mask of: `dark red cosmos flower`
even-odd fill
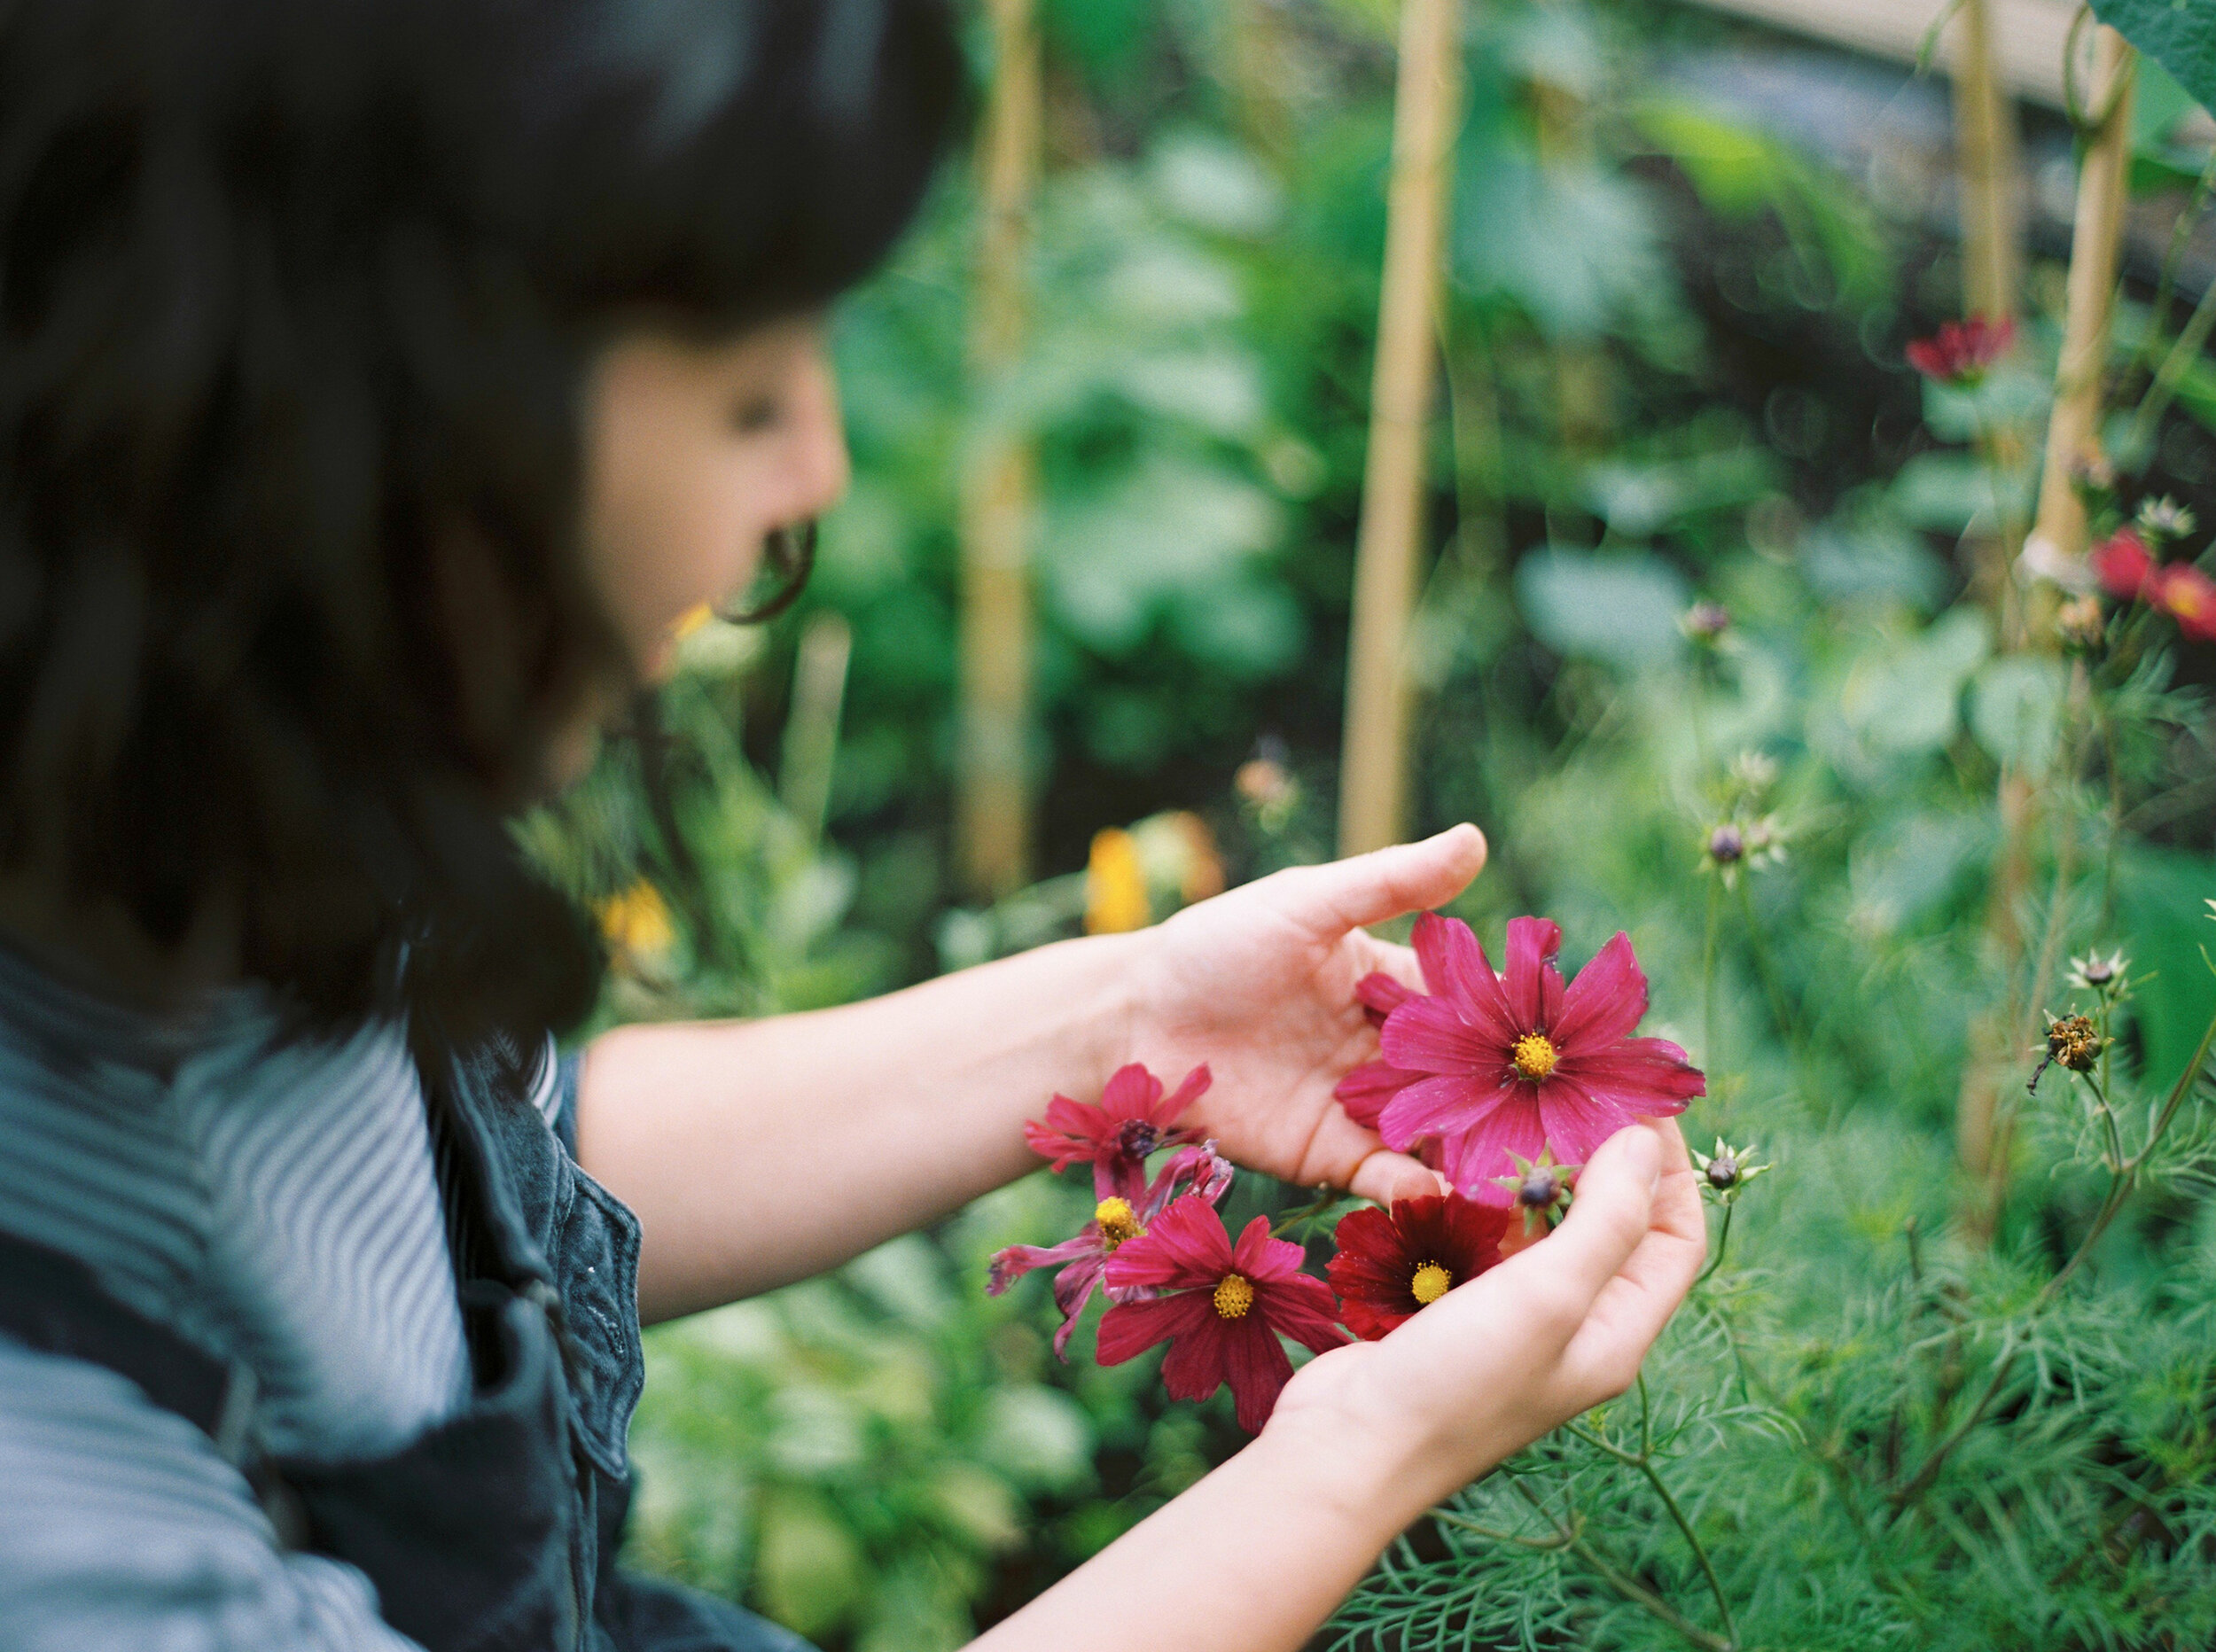
[[[1368,1207],[1350,1212],[1339,1220],[1333,1238],[1338,1248],[1327,1268],[1330,1282],[1339,1297],[1344,1324],[1359,1338],[1377,1340],[1450,1290],[1497,1264],[1510,1212],[1450,1193],[1393,1201],[1389,1212]]]
[[[1057,1173],[1076,1162],[1093,1164],[1096,1196],[1135,1200],[1144,1192],[1143,1162],[1156,1150],[1198,1141],[1198,1130],[1176,1128],[1177,1121],[1212,1081],[1205,1063],[1190,1072],[1175,1091],[1165,1096],[1163,1084],[1141,1064],[1128,1064],[1110,1078],[1098,1105],[1082,1103],[1057,1094],[1050,1100],[1044,1120],[1026,1122],[1026,1143],[1049,1161]]]
[[[1020,1276],[1040,1267],[1059,1267],[1051,1289],[1064,1321],[1052,1340],[1056,1354],[1066,1361],[1066,1347],[1077,1320],[1103,1277],[1108,1258],[1124,1243],[1142,1235],[1172,1201],[1188,1193],[1214,1205],[1231,1183],[1233,1168],[1210,1144],[1182,1149],[1166,1164],[1136,1202],[1114,1195],[1100,1199],[1092,1218],[1075,1236],[1053,1247],[1008,1246],[992,1258],[987,1294],[999,1297]]]
[[[1412,998],[1390,1014],[1381,1035],[1383,1059],[1396,1070],[1422,1075],[1398,1089],[1383,1109],[1377,1128],[1389,1146],[1408,1151],[1428,1137],[1438,1140],[1440,1168],[1465,1196],[1500,1204],[1509,1196],[1490,1180],[1508,1170],[1511,1153],[1534,1160],[1550,1145],[1559,1161],[1584,1163],[1608,1136],[1639,1116],[1675,1115],[1705,1089],[1705,1077],[1672,1041],[1631,1036],[1649,1003],[1647,983],[1627,935],[1618,932],[1566,988],[1556,963],[1561,929],[1535,916],[1512,919],[1507,926],[1506,968],[1499,978],[1467,924],[1428,914],[1418,920],[1413,941],[1434,996]]]
[[[2127,603],[2142,596],[2157,565],[2148,548],[2135,529],[2126,526],[2093,548],[2088,558],[2091,568],[2101,587],[2111,596]]]
[[[1986,370],[2009,352],[2015,336],[2014,319],[2006,317],[1995,323],[1978,315],[1960,323],[1945,323],[1932,338],[1913,341],[1905,348],[1908,363],[1928,378],[1955,386],[1975,385]]]
[[[1321,1353],[1347,1340],[1336,1324],[1334,1298],[1323,1282],[1299,1272],[1305,1254],[1300,1244],[1269,1237],[1268,1217],[1253,1218],[1233,1245],[1219,1213],[1206,1199],[1189,1196],[1175,1201],[1141,1235],[1125,1243],[1108,1259],[1106,1279],[1110,1293],[1144,1293],[1116,1301],[1101,1321],[1096,1356],[1103,1366],[1120,1363],[1167,1339],[1171,1344],[1161,1368],[1166,1387],[1175,1399],[1204,1400],[1226,1382],[1232,1388],[1239,1425],[1259,1433],[1292,1371],[1280,1335]]]

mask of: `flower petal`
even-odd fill
[[[1550,919],[1525,916],[1511,919],[1507,925],[1503,981],[1510,1017],[1519,1033],[1553,1025],[1549,1019],[1542,974],[1560,948],[1561,927]]]
[[[1212,1290],[1225,1273],[1231,1271],[1231,1244],[1221,1218],[1207,1199],[1188,1195],[1171,1203],[1143,1233],[1120,1245],[1108,1260],[1108,1283],[1118,1291],[1144,1286]]]
[[[1177,1089],[1161,1101],[1152,1112],[1153,1121],[1164,1130],[1173,1126],[1195,1101],[1210,1087],[1212,1078],[1210,1068],[1204,1062],[1190,1071],[1181,1082]]]
[[[1103,1366],[1120,1364],[1161,1342],[1174,1338],[1190,1342],[1197,1333],[1205,1339],[1210,1324],[1221,1323],[1208,1296],[1198,1292],[1182,1293],[1117,1304],[1104,1313],[1097,1338],[1096,1360]],[[1178,1394],[1179,1398],[1203,1398],[1215,1387],[1213,1382],[1198,1395]]]
[[[1355,996],[1372,1025],[1380,1026],[1392,1011],[1410,998],[1422,995],[1388,974],[1374,970],[1356,984]]]
[[[1410,941],[1432,994],[1448,999],[1465,1021],[1483,1030],[1505,1047],[1519,1034],[1505,992],[1481,946],[1467,923],[1427,912],[1418,916]]]
[[[1260,1319],[1251,1313],[1241,1321],[1226,1322],[1219,1356],[1223,1376],[1232,1388],[1239,1425],[1252,1434],[1260,1432],[1291,1374],[1291,1364],[1276,1334]],[[1166,1360],[1164,1370],[1167,1381],[1169,1365]]]
[[[1627,934],[1619,931],[1567,985],[1559,1017],[1549,1025],[1552,1040],[1564,1059],[1578,1048],[1603,1048],[1631,1035],[1648,1007],[1649,986]]]
[[[1099,1251],[1100,1242],[1097,1227],[1090,1223],[1078,1235],[1051,1248],[1026,1245],[1008,1246],[995,1255],[990,1263],[987,1290],[988,1296],[996,1297],[1003,1293],[1015,1280],[1035,1269],[1060,1266]]]
[[[1384,1108],[1401,1089],[1428,1075],[1395,1067],[1380,1058],[1363,1064],[1351,1070],[1337,1085],[1334,1094],[1351,1119],[1366,1127],[1376,1129]]]
[[[1538,1112],[1544,1126],[1545,1138],[1559,1164],[1582,1165],[1616,1132],[1634,1122],[1642,1109],[1626,1105],[1612,1095],[1595,1093],[1557,1072],[1540,1087]]]
[[[1487,1082],[1464,1076],[1437,1076],[1421,1079],[1402,1088],[1385,1107],[1377,1128],[1388,1145],[1402,1152],[1421,1137],[1449,1135],[1465,1130],[1484,1115],[1501,1104],[1521,1081],[1512,1079]]]
[[[1537,1100],[1530,1087],[1519,1085],[1499,1103],[1455,1133],[1442,1137],[1442,1164],[1449,1181],[1466,1197],[1495,1206],[1509,1204],[1512,1195],[1491,1179],[1514,1173],[1511,1153],[1530,1161],[1537,1158],[1545,1147],[1546,1136]]]
[[[1379,1036],[1384,1058],[1397,1067],[1421,1072],[1462,1074],[1505,1067],[1510,1046],[1460,1015],[1452,1001],[1437,997],[1412,1000],[1392,1013]]]
[[[1323,1353],[1345,1343],[1348,1337],[1337,1323],[1337,1304],[1329,1287],[1322,1281],[1302,1273],[1274,1282],[1258,1292],[1257,1310],[1273,1331],[1299,1342],[1315,1352]]]
[[[1148,1224],[1174,1199],[1188,1193],[1206,1199],[1211,1204],[1218,1204],[1232,1181],[1233,1167],[1210,1143],[1181,1149],[1168,1159],[1140,1199],[1133,1202],[1143,1225]]]
[[[1245,1227],[1233,1250],[1229,1271],[1236,1271],[1260,1286],[1263,1282],[1280,1281],[1297,1275],[1307,1256],[1303,1245],[1270,1236],[1268,1217],[1258,1214]]]
[[[1118,1123],[1133,1118],[1150,1118],[1154,1104],[1162,1095],[1162,1084],[1142,1064],[1134,1063],[1121,1067],[1112,1075],[1103,1090],[1100,1111]]]
[[[1589,1093],[1623,1102],[1635,1111],[1660,1117],[1682,1111],[1687,1099],[1706,1094],[1705,1073],[1690,1064],[1683,1048],[1665,1039],[1629,1039],[1596,1054],[1581,1054],[1564,1059],[1552,1076],[1575,1082]]]

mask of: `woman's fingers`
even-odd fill
[[[1462,892],[1483,868],[1486,854],[1486,840],[1476,826],[1464,823],[1417,843],[1400,845],[1317,867],[1302,868],[1281,874],[1295,915],[1319,930],[1342,932],[1447,903]]]
[[[1646,1233],[1613,1276],[1603,1284],[1565,1354],[1565,1365],[1585,1373],[1604,1391],[1619,1391],[1635,1376],[1640,1361],[1684,1297],[1706,1256],[1706,1228],[1694,1174],[1680,1129],[1672,1118],[1635,1126],[1659,1144],[1662,1167]]]
[[[1430,990],[1412,948],[1394,943],[1381,941],[1356,931],[1356,939],[1363,944],[1362,949],[1366,966],[1363,972],[1383,972],[1414,991],[1426,993]]]
[[[1647,1236],[1664,1166],[1663,1146],[1651,1129],[1635,1125],[1619,1132],[1603,1143],[1578,1178],[1569,1213],[1547,1240],[1501,1265],[1502,1270],[1525,1270],[1519,1285],[1531,1296],[1535,1321],[1557,1335],[1557,1346],[1566,1345],[1584,1324],[1604,1288],[1619,1274]]]
[[[1447,1185],[1439,1174],[1408,1155],[1380,1148],[1362,1158],[1346,1184],[1351,1192],[1388,1206],[1393,1200],[1439,1195],[1447,1190]]]

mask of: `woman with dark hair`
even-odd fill
[[[1053,1089],[1092,1093],[1126,1060],[1216,1071],[1198,1120],[1241,1163],[1381,1198],[1435,1183],[1331,1100],[1336,1079],[1376,1048],[1352,988],[1372,968],[1418,981],[1412,958],[1362,927],[1451,899],[1483,864],[1476,830],[1250,884],[1144,933],[1063,944],[867,1004],[755,1023],[625,1029],[558,1061],[550,1040],[589,1006],[598,964],[588,925],[515,856],[503,820],[579,775],[596,736],[667,669],[673,624],[702,602],[758,613],[806,571],[806,532],[847,477],[823,316],[912,216],[958,105],[962,59],[935,0],[0,0],[0,1647],[731,1648],[794,1644],[725,1605],[617,1573],[642,1321],[697,1310],[827,1268],[1029,1169],[1019,1126]],[[1627,1383],[1704,1248],[1682,1144],[1667,1124],[1628,1128],[1595,1157],[1563,1229],[1385,1340],[1323,1355],[1299,1375],[1257,1444],[994,1633],[1013,1645],[1295,1648],[1406,1521],[1535,1435]]]

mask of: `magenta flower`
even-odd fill
[[[2008,354],[2016,337],[2013,318],[2004,316],[1996,323],[1979,315],[1962,322],[1943,323],[1935,336],[1909,343],[1904,351],[1909,364],[1927,378],[1961,387],[1978,383],[1986,370]]]
[[[1049,1159],[1057,1173],[1076,1162],[1092,1163],[1096,1196],[1136,1200],[1144,1192],[1144,1161],[1155,1151],[1198,1141],[1198,1131],[1176,1127],[1178,1120],[1212,1081],[1206,1064],[1190,1071],[1174,1092],[1164,1096],[1164,1085],[1142,1064],[1133,1063],[1118,1070],[1109,1079],[1098,1105],[1081,1103],[1057,1093],[1049,1104],[1044,1121],[1027,1121],[1023,1131],[1027,1146]]]
[[[1557,1161],[1584,1163],[1608,1136],[1639,1116],[1675,1115],[1705,1089],[1705,1077],[1674,1042],[1631,1035],[1648,1006],[1648,986],[1627,935],[1619,932],[1566,987],[1554,961],[1561,942],[1558,924],[1526,916],[1508,923],[1505,970],[1498,977],[1468,925],[1427,914],[1417,920],[1413,942],[1433,996],[1413,998],[1391,1013],[1381,1034],[1384,1062],[1414,1079],[1398,1087],[1383,1107],[1378,1129],[1388,1145],[1403,1151],[1436,1140],[1439,1167],[1466,1196],[1502,1204],[1509,1196],[1491,1180],[1507,1172],[1513,1154],[1533,1161],[1550,1146]]]
[[[1066,1348],[1077,1320],[1096,1289],[1101,1285],[1107,1261],[1121,1245],[1141,1235],[1172,1201],[1188,1193],[1214,1205],[1231,1184],[1233,1167],[1210,1144],[1182,1149],[1166,1164],[1135,1203],[1116,1194],[1100,1199],[1093,1217],[1075,1236],[1053,1247],[1018,1245],[1004,1248],[993,1258],[988,1273],[987,1295],[999,1296],[1018,1277],[1039,1267],[1058,1267],[1051,1290],[1064,1319],[1052,1341],[1057,1357],[1067,1360]],[[1116,1291],[1110,1290],[1111,1300],[1122,1300]]]
[[[1334,1093],[1351,1119],[1366,1127],[1376,1130],[1384,1107],[1401,1087],[1424,1075],[1399,1070],[1385,1060],[1374,1059],[1352,1069],[1338,1084]],[[1357,984],[1356,996],[1371,1025],[1381,1029],[1393,1010],[1408,1001],[1424,996],[1383,972],[1372,972]]]
[[[1166,1340],[1172,1344],[1161,1367],[1165,1385],[1174,1399],[1204,1400],[1227,1382],[1232,1389],[1240,1427],[1259,1433],[1292,1371],[1281,1335],[1321,1353],[1348,1340],[1334,1322],[1337,1305],[1324,1282],[1299,1271],[1305,1254],[1299,1244],[1269,1237],[1268,1217],[1253,1218],[1234,1245],[1218,1212],[1206,1199],[1187,1196],[1170,1205],[1143,1235],[1121,1246],[1107,1263],[1111,1297],[1124,1293],[1103,1317],[1096,1354],[1102,1365],[1119,1364]]]

